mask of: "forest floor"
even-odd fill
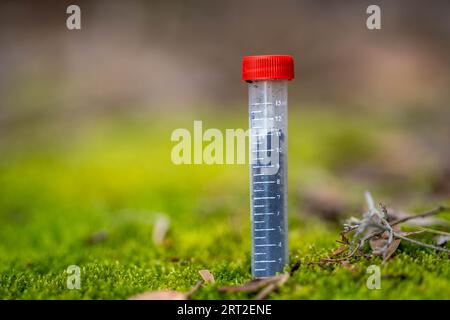
[[[215,283],[204,285],[192,295],[192,299],[220,299],[255,298],[255,292],[221,292],[221,286],[243,284],[251,279],[248,167],[244,165],[174,165],[171,161],[171,132],[178,127],[192,128],[193,115],[174,119],[167,116],[97,120],[76,128],[29,127],[10,133],[1,140],[0,161],[0,299],[126,299],[142,292],[167,289],[188,292],[200,279],[199,270],[207,269],[214,275]],[[290,266],[299,263],[299,269],[281,286],[267,296],[271,299],[450,299],[450,255],[402,241],[390,259],[382,265],[382,258],[372,256],[368,246],[363,249],[364,255],[354,255],[345,263],[323,263],[323,259],[342,246],[338,241],[343,221],[350,216],[361,218],[366,209],[364,190],[370,190],[376,201],[385,203],[390,211],[417,214],[449,203],[449,164],[445,162],[446,136],[439,126],[420,126],[422,115],[386,119],[357,113],[308,111],[289,114],[289,228]],[[241,121],[235,121],[231,114],[220,117],[211,116],[203,122],[204,128],[247,128],[244,112]],[[372,290],[366,286],[369,265],[381,266],[381,288]],[[67,268],[71,265],[80,266],[80,290],[67,289]],[[450,212],[444,212],[431,221],[424,221],[428,227],[448,232]],[[431,244],[435,244],[435,234],[420,234],[412,237]],[[158,221],[168,222],[168,229],[155,240],[157,229]],[[407,225],[405,230],[415,230],[416,225]]]

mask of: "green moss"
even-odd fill
[[[0,167],[0,299],[122,299],[147,290],[168,289],[187,291],[201,278],[197,271],[207,267],[214,275],[217,283],[205,286],[193,296],[198,299],[251,298],[251,293],[218,293],[217,288],[223,285],[240,284],[250,279],[250,241],[248,211],[248,175],[246,166],[175,166],[170,161],[170,132],[180,125],[191,127],[192,121],[145,123],[137,120],[108,122],[88,127],[62,141],[48,137],[21,150],[2,149]],[[304,172],[311,168],[320,167],[326,172],[345,163],[369,156],[373,152],[376,127],[371,121],[370,125],[350,117],[293,114],[290,129],[290,234],[291,262],[302,260],[302,266],[279,291],[269,295],[274,299],[409,299],[450,299],[450,263],[447,255],[417,248],[403,242],[394,258],[381,267],[382,290],[368,290],[366,268],[372,264],[381,265],[381,259],[356,259],[352,261],[357,271],[351,272],[340,266],[321,266],[310,264],[337,248],[339,226],[323,222],[318,217],[298,215],[295,194]],[[171,218],[171,228],[163,247],[155,247],[152,241],[153,223],[160,212]],[[81,269],[81,290],[67,290],[65,269],[70,265],[78,265]],[[106,232],[106,239],[90,245],[87,238],[101,230]],[[232,119],[212,120],[226,128],[236,126]]]

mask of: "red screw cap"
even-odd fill
[[[242,63],[242,78],[244,81],[267,80],[290,80],[294,79],[294,64],[293,57],[289,55],[260,55],[258,56],[244,56]]]

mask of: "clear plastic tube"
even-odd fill
[[[250,156],[250,191],[252,238],[252,278],[259,278],[273,276],[278,272],[282,272],[288,261],[287,216],[287,92],[288,80],[271,80],[269,81],[254,81],[248,83],[249,96]]]

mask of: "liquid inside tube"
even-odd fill
[[[249,93],[250,159],[250,180],[252,240],[252,278],[260,278],[272,276],[278,272],[282,272],[288,261],[287,220],[287,80],[274,80],[272,81],[255,81],[248,84]]]

